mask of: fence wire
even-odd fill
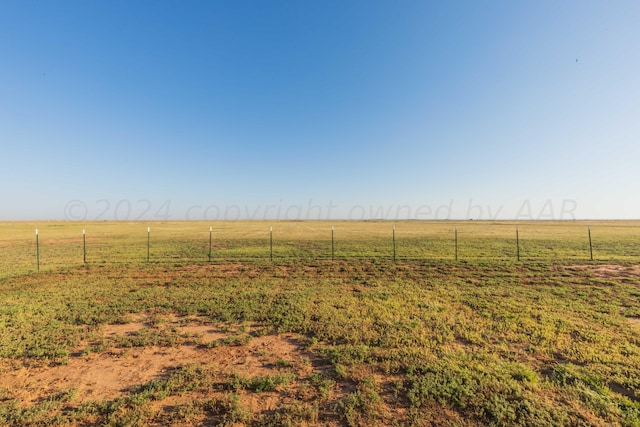
[[[5,275],[37,270],[36,249],[41,270],[84,264],[113,263],[175,262],[179,263],[317,260],[346,259],[375,259],[400,261],[441,259],[476,260],[515,260],[519,257],[520,262],[540,260],[591,260],[592,253],[594,261],[634,261],[640,257],[640,222],[629,221],[569,222],[544,222],[403,221],[395,223],[384,221],[343,222],[305,221],[271,222],[261,221],[229,221],[212,223],[196,222],[96,222],[90,223],[56,222],[37,223],[27,222],[0,222],[0,271]],[[39,230],[37,248],[35,228]]]

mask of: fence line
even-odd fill
[[[437,223],[403,222],[396,225],[388,222],[344,222],[337,227],[331,224],[282,222],[270,227],[265,223],[222,223],[211,225],[180,223],[159,223],[147,228],[146,246],[143,239],[143,225],[138,223],[116,226],[110,222],[107,232],[100,223],[86,225],[80,229],[79,224],[67,223],[51,227],[39,226],[31,243],[26,242],[22,232],[11,234],[0,224],[0,248],[3,254],[0,271],[39,270],[44,267],[99,263],[172,262],[180,261],[201,262],[223,261],[288,260],[384,259],[392,260],[447,259],[455,260],[508,259],[522,262],[547,259],[602,260],[639,260],[640,222],[602,223],[593,225],[580,222],[564,223]],[[31,258],[24,250],[35,243]]]

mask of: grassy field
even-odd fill
[[[36,270],[36,229],[38,229],[38,247],[41,270],[72,266],[84,262],[84,245],[82,231],[86,230],[86,257],[88,263],[137,263],[147,261],[148,237],[150,262],[208,262],[210,230],[212,239],[211,252],[213,262],[269,260],[271,256],[279,261],[342,259],[394,259],[393,223],[382,221],[356,222],[296,222],[230,221],[209,223],[199,222],[91,222],[85,223],[63,222],[0,222],[0,274],[24,273]],[[395,246],[396,260],[413,260],[454,259],[456,229],[458,242],[458,259],[463,260],[515,260],[517,255],[516,226],[518,231],[521,260],[590,260],[588,228],[591,224],[594,260],[635,261],[640,259],[640,222],[626,221],[602,221],[589,224],[582,222],[545,222],[403,221],[395,224]],[[269,228],[273,228],[272,243]]]
[[[317,222],[122,223],[0,222],[0,425],[55,425],[74,426],[303,425],[360,426],[383,425],[548,425],[640,425],[640,222],[592,222],[594,258],[591,262],[586,222],[518,223],[521,261],[516,260],[515,222],[397,222],[395,263],[391,222],[335,222],[335,259],[331,261],[331,223]],[[35,227],[39,229],[40,272],[35,271]],[[83,263],[82,228],[87,232],[87,264]],[[208,262],[210,224],[213,228],[212,262]],[[147,259],[147,226],[151,226],[150,263]],[[270,262],[269,229],[273,225],[273,258]],[[458,262],[455,258],[454,231],[458,233]]]

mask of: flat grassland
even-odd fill
[[[397,222],[394,237],[391,222],[335,222],[332,244],[331,222],[93,222],[0,222],[0,425],[75,426],[303,425],[358,426],[385,425],[547,425],[640,425],[640,221],[591,222],[592,262],[586,222],[433,222]],[[35,228],[38,233],[39,272],[36,260]],[[86,229],[86,264],[83,238],[81,230]]]

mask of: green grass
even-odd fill
[[[638,223],[593,223],[595,261],[590,263],[585,223],[519,223],[522,262],[515,261],[515,230],[512,223],[458,223],[460,261],[452,260],[452,222],[397,224],[398,262],[391,260],[391,223],[336,223],[336,249],[341,258],[330,262],[330,223],[276,223],[273,231],[281,234],[274,263],[268,261],[268,223],[219,223],[214,226],[218,237],[215,263],[207,263],[208,227],[197,223],[152,223],[155,262],[146,263],[146,224],[108,222],[97,224],[53,223],[39,225],[43,247],[41,273],[32,271],[31,223],[0,223],[3,264],[0,277],[0,356],[5,373],[20,366],[66,364],[83,345],[90,354],[147,346],[174,347],[191,344],[193,339],[168,328],[145,327],[131,334],[107,339],[99,335],[104,325],[127,323],[141,313],[152,319],[164,316],[196,316],[214,324],[233,324],[227,338],[214,342],[215,347],[241,352],[259,332],[245,330],[245,325],[261,325],[270,333],[293,333],[315,361],[302,370],[299,360],[278,359],[268,375],[248,375],[186,361],[168,375],[138,386],[125,397],[86,403],[77,403],[72,389],[25,406],[0,384],[0,425],[188,425],[201,423],[263,425],[640,425],[640,326],[631,321],[640,315],[640,277],[635,263]],[[88,265],[82,265],[81,227],[96,235]],[[281,399],[278,410],[257,411],[248,399]],[[598,270],[614,266],[618,272],[608,273]],[[167,410],[161,402],[174,402]]]
[[[335,226],[333,254],[338,259],[389,259],[393,258],[392,223],[383,221],[353,222],[285,222],[247,221],[206,223],[202,222],[97,222],[77,223],[76,222],[0,222],[0,275],[30,272],[36,270],[36,249],[35,228],[39,229],[40,270],[45,270],[82,264],[84,257],[82,229],[86,230],[86,257],[89,264],[139,264],[147,261],[147,226],[151,227],[149,258],[151,262],[203,262],[209,259],[209,226],[213,227],[211,256],[214,262],[269,260],[271,255],[269,229],[273,226],[273,259],[278,260],[326,260],[332,257],[331,226]],[[401,221],[396,224],[396,258],[406,260],[451,259],[455,257],[454,229],[458,230],[458,258],[467,260],[486,259],[514,260],[517,252],[515,227],[519,227],[521,260],[590,260],[587,223],[578,221],[552,222]],[[594,259],[599,260],[635,261],[640,258],[640,223],[631,221],[600,221],[591,224]]]

